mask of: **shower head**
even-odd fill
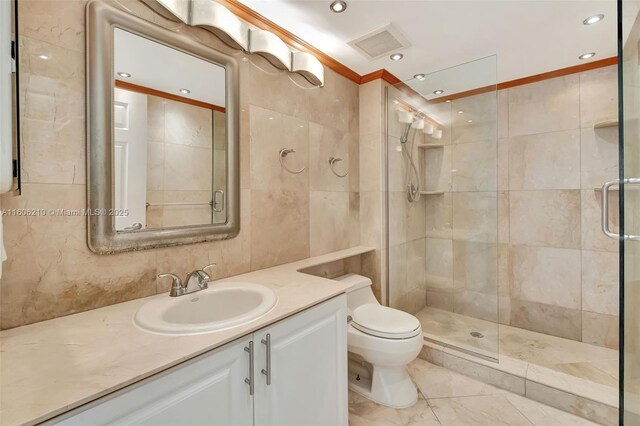
[[[413,121],[409,123],[408,123],[406,127],[402,137],[400,138],[400,142],[403,144],[405,144],[408,140],[409,133],[412,127]]]

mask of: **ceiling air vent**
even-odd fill
[[[365,35],[348,43],[351,46],[360,52],[367,58],[371,60],[379,58],[409,47],[411,45],[404,36],[391,24],[386,26]]]

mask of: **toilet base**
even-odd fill
[[[406,408],[412,406],[417,402],[418,396],[417,390],[415,385],[408,374],[404,366],[396,367],[379,367],[373,366],[373,374],[372,378],[360,376],[360,380],[356,379],[356,373],[349,373],[349,389],[376,403],[394,408]]]

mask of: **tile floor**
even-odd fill
[[[409,372],[419,390],[419,400],[414,406],[404,409],[395,409],[379,405],[368,400],[353,392],[349,392],[349,426],[396,426],[441,425],[461,426],[472,425],[491,426],[506,425],[510,426],[527,425],[553,426],[578,425],[592,425],[596,424],[584,419],[472,379],[447,369],[436,366],[418,358],[409,367]]]

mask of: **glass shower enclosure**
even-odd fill
[[[496,83],[496,56],[492,56],[415,78],[386,88],[387,165],[387,285],[388,305],[412,314],[420,320],[425,339],[493,360],[498,358],[498,334],[500,277],[501,273],[499,265],[501,231],[497,223],[502,201],[499,190],[501,184],[497,166],[499,128]]]

